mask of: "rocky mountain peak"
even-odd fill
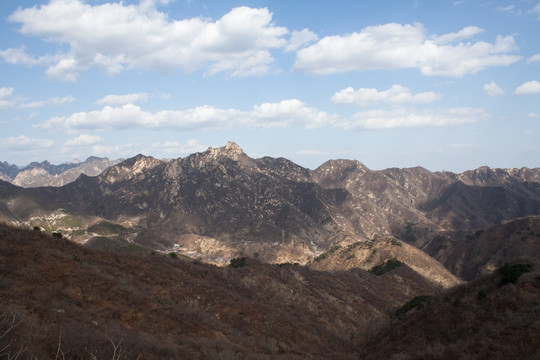
[[[223,156],[229,157],[233,160],[238,161],[241,157],[245,157],[247,156],[241,148],[236,143],[232,142],[228,142],[224,147],[215,148],[209,147],[205,154],[209,155],[213,159]]]

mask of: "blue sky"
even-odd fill
[[[0,2],[0,160],[21,166],[33,161],[67,162],[92,155],[123,159],[141,153],[159,158],[176,158],[234,141],[251,157],[282,156],[312,169],[329,159],[357,159],[372,169],[421,166],[433,171],[445,170],[459,172],[485,165],[492,167],[540,167],[540,1],[421,1],[289,1],[107,0],[10,0]]]

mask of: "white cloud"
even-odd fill
[[[44,150],[49,148],[54,145],[54,141],[47,139],[31,138],[21,135],[17,137],[11,137],[5,138],[0,141],[0,148],[15,152],[36,152]]]
[[[46,106],[51,105],[61,105],[75,101],[74,97],[70,95],[71,96],[61,97],[55,97],[45,100],[36,101],[25,103],[20,104],[18,108],[37,108]]]
[[[232,109],[222,109],[206,105],[186,110],[166,110],[155,112],[146,111],[134,104],[127,104],[120,106],[105,105],[101,110],[75,113],[67,117],[54,117],[36,127],[49,128],[60,128],[68,131],[85,129],[106,130],[116,130],[132,128],[147,128],[159,130],[216,130],[236,128],[270,128],[287,127],[293,124],[302,124],[309,128],[323,126],[337,119],[337,115],[333,115],[317,109],[308,107],[302,102],[296,99],[290,99],[275,103],[264,103],[253,107],[251,111]]]
[[[483,32],[484,30],[480,28],[474,26],[470,26],[463,29],[456,33],[451,33],[440,36],[433,37],[434,43],[439,45],[448,44],[453,42],[470,38],[479,33]]]
[[[488,83],[483,86],[483,89],[486,94],[493,97],[495,96],[502,95],[504,92],[496,83],[492,81],[491,83]]]
[[[258,75],[268,73],[270,65],[274,60],[270,53],[271,49],[287,47],[288,41],[283,37],[288,34],[287,28],[275,26],[272,22],[272,13],[265,8],[258,9],[246,7],[235,8],[216,21],[200,18],[177,20],[170,19],[168,15],[157,10],[155,1],[143,1],[138,4],[127,5],[121,2],[92,5],[79,0],[51,0],[48,4],[15,11],[8,19],[21,24],[20,32],[25,35],[36,36],[51,42],[67,44],[70,50],[55,61],[45,72],[51,77],[72,82],[83,73],[93,68],[101,68],[111,74],[115,74],[127,68],[149,69],[164,72],[180,69],[188,72],[202,70],[209,73],[230,72],[235,76]],[[28,55],[22,49],[18,53],[10,48],[11,53],[2,55],[10,58],[13,62],[34,65],[45,61]]]
[[[14,88],[10,87],[4,87],[0,88],[0,109],[2,108],[6,108],[14,106],[16,103],[16,101],[10,98],[14,91]]]
[[[383,91],[379,91],[373,88],[362,88],[355,90],[351,86],[332,95],[331,100],[337,104],[354,104],[362,106],[366,106],[375,105],[382,102],[396,105],[408,103],[417,104],[424,104],[433,102],[441,99],[443,95],[433,92],[425,92],[416,94],[412,94],[409,89],[400,85],[393,85],[390,89]]]
[[[527,63],[538,62],[540,62],[540,54],[536,54],[532,56],[527,59]]]
[[[519,95],[535,94],[540,93],[540,82],[538,81],[530,81],[524,83],[517,88],[515,89],[514,94]]]
[[[39,57],[32,56],[27,54],[24,46],[19,48],[11,48],[4,50],[0,50],[0,57],[6,62],[12,64],[22,64],[28,66],[51,63],[56,58],[53,56],[49,56],[47,55]]]
[[[126,143],[124,144],[115,145],[97,144],[92,146],[91,154],[95,156],[99,156],[113,158],[117,158],[121,157],[125,158],[130,157],[139,152],[135,149],[139,146],[131,143]]]
[[[411,111],[407,109],[399,109],[390,111],[382,110],[373,110],[356,113],[350,118],[335,124],[335,126],[346,130],[367,129],[382,129],[403,128],[426,127],[435,127],[470,123],[479,121],[487,116],[483,110],[470,108],[454,108],[444,111],[435,112],[431,110],[421,111]]]
[[[473,74],[490,66],[504,66],[518,61],[521,57],[507,54],[517,50],[513,36],[498,36],[494,44],[482,41],[453,44],[445,43],[466,38],[478,33],[481,29],[474,27],[468,27],[458,32],[428,39],[422,24],[406,25],[392,23],[383,25],[366,27],[361,31],[346,35],[327,36],[312,45],[298,51],[296,62],[294,66],[296,70],[318,75],[379,69],[387,70],[413,68],[417,68],[425,75],[433,75],[453,77],[459,77],[469,74]]]
[[[13,94],[14,90],[14,88],[10,87],[4,87],[0,88],[0,99],[7,97]]]
[[[537,14],[539,14],[540,15],[540,3],[538,3],[530,12]],[[540,20],[540,16],[539,17],[538,19]]]
[[[522,14],[521,10],[518,9],[514,6],[516,5],[510,5],[506,6],[500,6],[496,7],[496,11],[500,12],[504,12],[509,13],[516,16],[520,16]]]
[[[514,5],[510,5],[508,6],[499,6],[495,9],[500,12],[505,12],[512,11],[515,7]]]
[[[73,138],[69,139],[64,142],[64,146],[69,147],[77,147],[95,145],[93,144],[101,143],[104,141],[102,137],[96,135],[82,134],[75,138]]]
[[[131,93],[133,94],[119,95],[113,95],[115,94],[108,95],[97,101],[96,104],[113,105],[123,105],[131,103],[141,102],[146,102],[148,98],[148,93]]]
[[[308,29],[304,29],[300,31],[293,31],[290,38],[289,43],[284,51],[286,52],[295,51],[306,44],[314,42],[318,40],[318,36],[313,32]]]
[[[144,150],[143,153],[148,153],[157,154],[154,156],[168,158],[172,157],[176,157],[179,155],[185,155],[205,151],[210,146],[199,143],[199,140],[193,139],[188,139],[185,144],[175,141],[160,141],[152,144],[149,148]]]

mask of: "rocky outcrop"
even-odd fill
[[[82,176],[77,180],[62,187],[29,190],[23,195],[52,209],[62,208],[72,213],[105,220],[127,227],[133,241],[154,248],[167,248],[180,243],[182,237],[193,234],[193,246],[199,249],[208,248],[206,241],[218,244],[230,257],[257,254],[263,260],[275,262],[306,262],[337,244],[347,244],[379,238],[395,237],[420,249],[426,248],[441,234],[457,234],[477,231],[517,217],[540,214],[540,169],[496,169],[482,168],[461,174],[431,172],[422,168],[371,170],[358,161],[344,160],[330,160],[314,170],[304,168],[286,159],[265,157],[253,160],[237,144],[229,143],[224,146],[165,162],[141,154],[111,167],[96,177]]]

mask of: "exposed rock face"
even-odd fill
[[[305,262],[337,243],[350,244],[360,241],[393,236],[423,249],[440,234],[477,231],[517,217],[540,213],[540,169],[496,169],[482,168],[461,174],[431,172],[422,168],[371,170],[355,160],[331,160],[312,171],[283,158],[252,159],[233,143],[167,162],[140,155],[109,168],[97,177],[82,176],[77,180],[61,188],[36,189],[25,194],[43,207],[62,208],[82,216],[98,217],[131,229],[130,239],[153,248],[162,248],[182,243],[185,247],[209,248],[200,239],[206,239],[227,252],[229,257],[242,255],[259,256],[264,260],[275,262]]]
[[[390,259],[395,259],[406,265],[430,283],[441,288],[450,288],[460,284],[462,282],[436,260],[417,248],[402,242],[394,238],[387,238],[385,239],[376,239],[365,242],[354,243],[327,253],[327,256],[321,256],[317,257],[310,267],[319,270],[331,271],[348,270],[358,268],[365,270],[371,270],[376,266],[382,264]]]
[[[8,181],[20,187],[62,186],[75,180],[82,174],[93,176],[99,175],[105,169],[118,163],[121,160],[110,160],[106,158],[90,157],[83,162],[55,165],[50,164],[47,160],[41,163],[33,162],[23,169],[20,169],[14,165],[10,165],[6,163],[0,163],[0,180]]]

